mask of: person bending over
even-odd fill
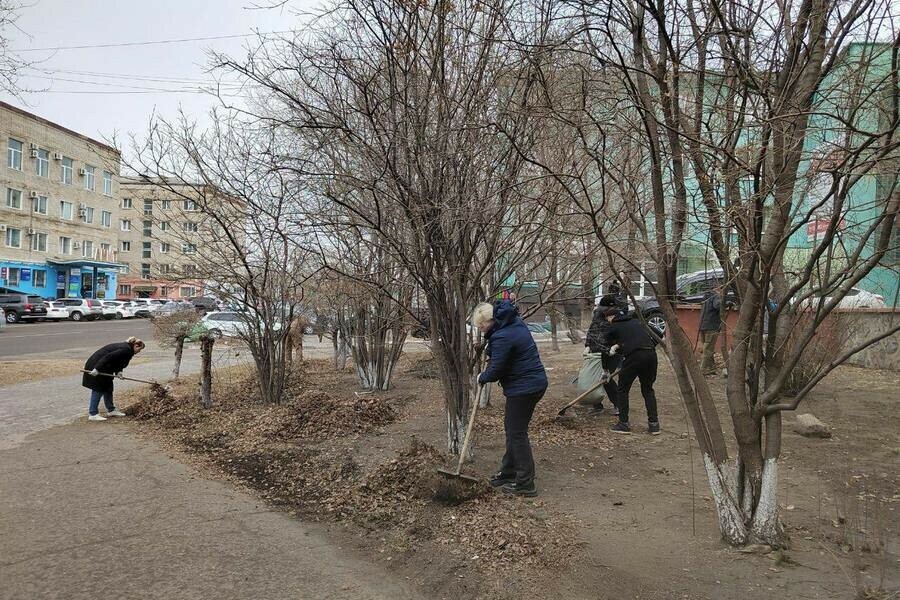
[[[641,321],[623,314],[616,309],[606,309],[605,317],[610,326],[607,336],[611,355],[621,354],[623,358],[617,391],[617,398],[619,413],[618,421],[611,430],[617,433],[632,433],[629,421],[629,391],[635,379],[639,379],[647,413],[649,434],[656,435],[660,434],[660,425],[657,410],[657,403],[653,387],[657,374],[656,340]]]
[[[543,396],[548,386],[548,380],[535,341],[512,302],[505,300],[492,304],[482,303],[474,309],[472,321],[488,339],[486,351],[489,363],[478,379],[479,384],[498,381],[506,398],[504,420],[506,439],[506,451],[502,460],[500,470],[490,481],[491,485],[500,488],[504,493],[532,497],[537,495],[533,454],[528,435],[528,427],[536,405]]]
[[[121,378],[122,372],[128,365],[131,359],[145,347],[144,342],[136,337],[130,337],[126,342],[114,343],[103,346],[92,354],[85,363],[84,370],[88,372],[83,375],[82,386],[92,390],[89,405],[89,421],[106,421],[98,412],[100,399],[103,399],[109,417],[122,417],[127,416],[115,407],[113,399],[113,392],[114,386],[113,375]]]

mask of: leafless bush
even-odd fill
[[[153,331],[154,337],[163,348],[175,348],[175,364],[173,370],[173,377],[177,379],[180,373],[184,344],[201,318],[195,310],[182,310],[153,318]]]

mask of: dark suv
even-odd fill
[[[38,320],[44,318],[48,313],[41,297],[22,293],[0,293],[0,306],[5,310],[5,318],[7,323],[15,323],[24,320]]]
[[[676,297],[679,304],[703,304],[706,293],[721,285],[724,280],[724,269],[713,269],[680,275],[676,279]],[[665,322],[656,297],[650,297],[638,301],[638,305],[644,317],[648,323],[661,331],[665,331]],[[734,302],[735,298],[734,291],[729,288],[725,295],[726,302]]]

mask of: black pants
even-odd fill
[[[653,387],[657,374],[657,356],[655,350],[638,350],[624,358],[623,366],[619,376],[617,395],[620,422],[629,423],[629,392],[635,378],[639,379],[642,393],[645,403],[648,421],[653,422],[658,422],[657,403]]]
[[[517,485],[530,485],[535,478],[535,470],[532,452],[527,430],[536,405],[547,390],[543,390],[538,393],[527,395],[506,397],[504,424],[506,435],[506,450],[501,463],[501,474],[510,477],[515,476]]]
[[[620,356],[614,356],[603,355],[601,359],[604,370],[611,374],[618,368],[621,366],[622,360]],[[611,377],[609,381],[603,386],[609,400],[613,406],[618,407],[617,395],[617,385],[614,379]]]

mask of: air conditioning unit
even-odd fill
[[[79,218],[84,219],[86,218],[86,209],[82,208],[80,208],[78,212]]]
[[[79,210],[84,210],[86,208],[86,204],[84,203],[79,203]]]
[[[5,224],[0,224],[0,232],[6,232],[7,228],[7,225]]]
[[[33,158],[37,158],[38,156],[38,150],[36,149],[32,149],[31,152],[31,157]]]
[[[55,160],[61,161],[63,158],[63,157],[62,153],[58,152],[54,152],[53,156]]]
[[[31,191],[29,195],[31,199],[32,198],[36,198],[38,197],[38,193],[35,191]]]
[[[29,228],[27,231],[27,235],[31,236],[35,235],[36,231],[32,228]]]
[[[87,170],[85,168],[81,168],[79,171],[79,175],[81,176],[85,176],[87,174]]]
[[[81,248],[81,244],[80,243],[76,241],[77,242],[73,242],[72,246],[73,250],[77,250]]]
[[[38,145],[35,143],[30,143],[30,147],[33,151],[34,150],[38,149]]]

